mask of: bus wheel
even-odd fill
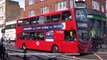
[[[26,50],[24,49],[26,49],[26,44],[23,44],[22,49]]]
[[[57,53],[59,50],[57,45],[53,45],[52,50],[53,53]]]

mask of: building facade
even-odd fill
[[[5,36],[4,32],[5,33],[4,29],[5,29],[6,22],[13,20],[17,20],[15,19],[19,18],[20,12],[20,8],[19,3],[14,1],[8,0],[0,0],[0,39],[4,34]]]
[[[106,23],[105,20],[106,22],[105,18],[106,12],[105,14],[106,10],[105,8],[106,6],[106,0],[25,0],[25,17],[39,15],[39,14],[43,14],[56,11],[62,10],[70,8],[83,8],[87,11],[87,15],[89,19],[89,27],[97,32],[95,34],[99,36],[103,36],[101,35],[105,34],[106,30],[105,31],[106,25]]]

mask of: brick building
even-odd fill
[[[19,3],[14,1],[8,0],[0,0],[0,38],[5,35],[3,34],[5,33],[3,29],[5,29],[6,23],[10,21],[15,20],[18,18],[19,18],[20,12],[20,8]]]
[[[105,33],[105,30],[106,26],[105,28],[106,24],[105,19],[106,11],[105,6],[106,8],[106,0],[25,0],[25,17],[37,15],[51,12],[62,10],[70,8],[84,8],[87,12],[89,20],[89,24],[90,28],[92,28],[96,31],[96,35],[101,36]]]

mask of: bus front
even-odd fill
[[[87,53],[91,52],[91,47],[92,46],[91,42],[92,44],[91,40],[91,36],[89,28],[87,15],[85,10],[81,9],[75,9],[75,16],[77,28],[78,38],[79,44],[78,45],[79,53]]]

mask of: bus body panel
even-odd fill
[[[66,11],[70,11],[72,15],[71,14],[72,18],[72,19],[68,21],[64,22],[65,21],[56,22],[52,23],[52,20],[50,23],[44,24],[30,25],[32,26],[28,25],[19,27],[17,24],[16,28],[17,26],[16,31],[16,38],[17,36],[16,45],[17,47],[22,48],[23,44],[26,44],[26,47],[30,49],[41,50],[50,51],[52,50],[52,46],[55,45],[57,45],[59,50],[59,52],[72,53],[76,53],[89,52],[91,49],[91,42],[86,44],[81,43],[79,40],[78,31],[77,33],[78,29],[77,31],[77,25],[75,17],[74,9],[70,9],[66,10],[63,10]],[[34,40],[20,40],[20,33],[24,32],[24,31],[23,29],[27,27],[31,27],[29,28],[36,29],[38,27],[42,27],[45,29],[41,29],[33,30],[33,32],[37,32],[35,33],[42,31],[44,32],[44,40],[36,40],[38,39]],[[75,37],[76,38],[71,41],[66,41],[65,37],[67,32],[67,31],[71,31],[73,32],[69,32],[69,34],[73,34],[71,33],[74,32],[75,36]],[[44,16],[48,16],[50,17],[52,15],[61,14],[63,11],[61,11],[54,13],[44,14]],[[33,17],[28,17],[30,18],[24,18],[29,20],[29,19]],[[31,29],[30,31],[26,31],[28,32],[32,31]],[[47,34],[51,34],[51,36],[50,36]],[[22,20],[24,19],[20,19],[18,20]],[[49,27],[48,28],[48,29],[45,28]],[[42,16],[41,14],[40,16]],[[38,15],[37,17],[39,17]],[[17,23],[18,25],[18,22]],[[51,28],[52,27],[54,28]]]

